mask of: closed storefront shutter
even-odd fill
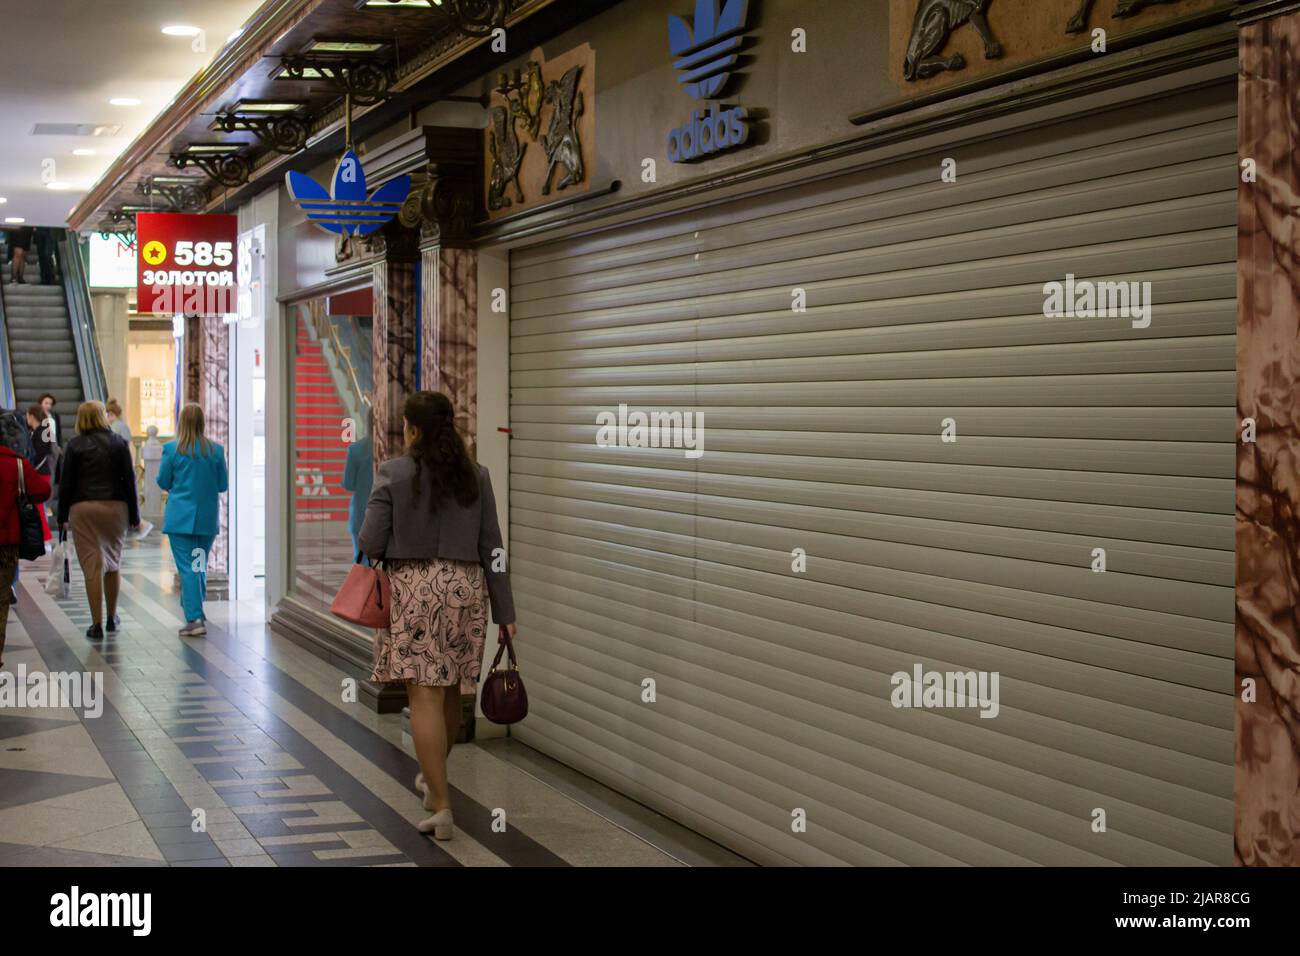
[[[1129,108],[1071,118],[921,156],[512,252],[510,550],[532,715],[514,731],[520,739],[759,862],[814,864],[1228,864],[1232,859],[1236,85],[1226,82]],[[1152,319],[1044,317],[1044,284],[1067,278],[1151,283]],[[597,447],[598,415],[627,409],[703,413],[702,457],[679,448]],[[891,674],[922,670],[998,672],[999,709],[894,707]],[[939,179],[947,157],[956,159],[956,182]]]

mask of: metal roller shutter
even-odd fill
[[[1232,858],[1236,86],[1227,82],[1133,109],[1089,115],[837,177],[512,253],[511,554],[532,712],[517,737],[761,862],[881,864],[1227,864]],[[1151,281],[1156,312],[1147,330],[1120,319],[1043,318],[1043,285],[1067,276]],[[928,670],[992,670],[1001,674],[999,715],[892,707],[890,675],[920,663]],[[596,415],[619,407],[704,412],[704,457],[691,461],[678,449],[597,448]],[[957,183],[937,181],[943,154],[959,160]],[[941,420],[957,420],[957,443],[939,441]],[[1108,572],[1091,572],[1092,548],[1106,548]],[[794,548],[807,550],[807,573],[791,573]],[[808,311],[792,311],[792,288],[807,290]],[[807,833],[791,832],[794,808],[807,811]],[[657,703],[640,700],[645,677],[657,681]],[[1107,833],[1092,832],[1094,808],[1106,810]]]

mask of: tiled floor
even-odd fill
[[[90,617],[75,560],[71,597],[57,600],[43,593],[46,561],[23,565],[19,604],[10,618],[5,670],[52,673],[102,672],[105,698],[99,717],[68,708],[0,706],[0,865],[243,866],[669,865],[741,862],[684,831],[654,846],[635,832],[637,819],[647,820],[646,833],[663,834],[665,821],[614,796],[579,803],[571,772],[555,788],[545,783],[544,757],[500,742],[456,747],[450,762],[457,838],[436,844],[412,825],[425,815],[411,785],[417,769],[397,715],[378,715],[343,698],[344,674],[269,631],[261,603],[209,602],[209,636],[182,640],[170,559],[156,537],[128,547],[123,568],[121,631],[96,645],[84,636]]]

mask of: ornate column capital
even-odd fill
[[[476,167],[460,162],[429,162],[414,186],[397,219],[404,225],[419,231],[423,244],[463,245],[469,242],[476,211],[477,184]]]
[[[368,238],[373,249],[381,259],[388,262],[407,263],[417,263],[420,259],[420,233],[418,229],[404,221],[404,216],[400,214],[375,234]]]

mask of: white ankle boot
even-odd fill
[[[417,829],[423,833],[432,832],[435,839],[444,841],[452,839],[454,822],[451,809],[444,809],[421,821],[417,825]]]

